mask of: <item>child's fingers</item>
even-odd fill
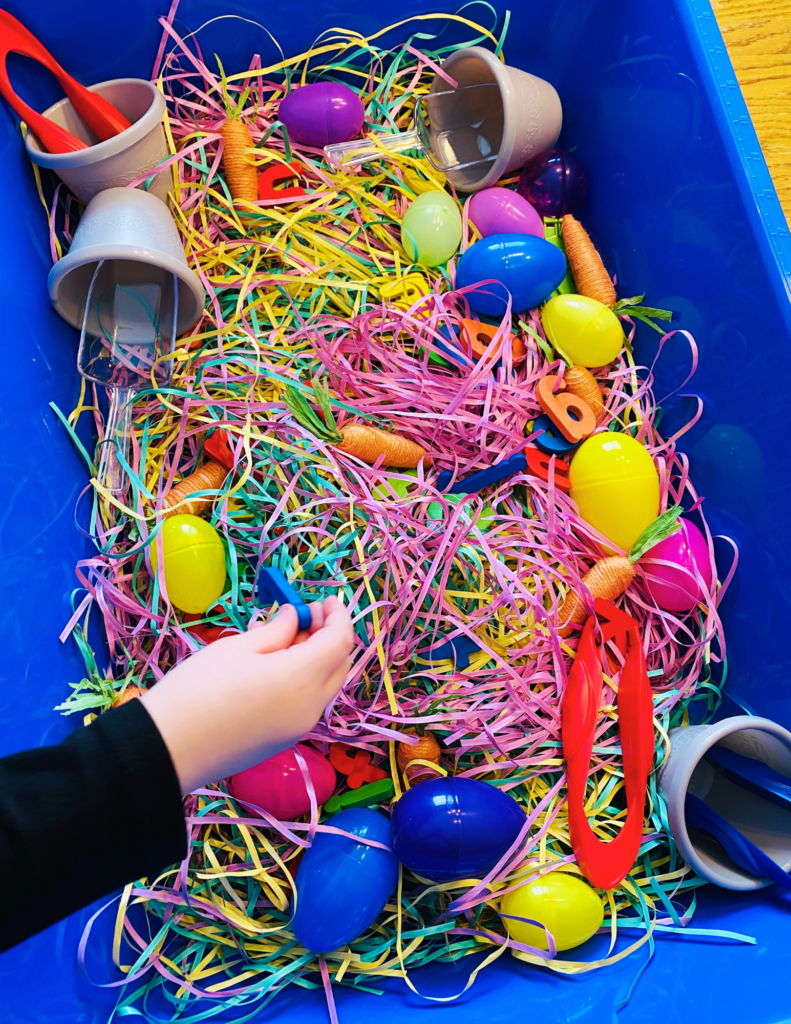
[[[224,643],[230,652],[230,643],[236,643],[239,653],[255,653],[264,654],[283,650],[291,646],[297,634],[298,622],[296,610],[290,605],[284,605],[278,611],[274,618],[264,625],[256,625],[245,633],[217,641],[217,644]]]

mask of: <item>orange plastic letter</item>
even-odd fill
[[[596,417],[588,405],[578,397],[562,391],[554,393],[553,389],[557,379],[556,375],[546,375],[537,383],[536,396],[540,406],[568,441],[576,443],[581,441],[594,431],[596,424]]]

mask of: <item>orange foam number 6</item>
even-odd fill
[[[596,424],[596,417],[588,405],[578,397],[562,390],[557,393],[553,391],[557,379],[556,375],[546,375],[537,383],[536,396],[540,406],[568,441],[576,443],[581,441],[594,431]],[[561,388],[565,387],[565,382],[561,382]]]
[[[469,349],[476,360],[480,360],[499,329],[497,325],[491,325],[479,321],[462,318],[462,328],[463,336]],[[521,361],[525,356],[526,352],[523,342],[518,336],[511,336],[513,362]]]

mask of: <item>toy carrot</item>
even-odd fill
[[[604,407],[604,399],[599,384],[587,368],[580,366],[574,365],[569,367],[564,371],[563,380],[566,391],[583,400],[590,408],[597,420],[603,411]]]
[[[249,129],[238,117],[230,117],[218,130],[224,141],[222,162],[231,196],[236,201],[256,202],[258,200],[257,171],[246,151],[253,149],[254,145]]]
[[[179,514],[198,515],[212,504],[212,498],[208,497],[197,498],[179,505],[182,500],[199,491],[218,490],[228,473],[228,469],[216,461],[208,460],[197,470],[186,477],[173,487],[163,498],[163,502],[169,511],[165,514],[165,518]]]
[[[323,414],[323,421],[317,416],[300,391],[290,387],[286,387],[286,404],[297,422],[317,436],[327,441],[340,452],[356,457],[372,466],[380,456],[384,456],[384,464],[397,468],[415,468],[423,458],[428,466],[431,462],[426,456],[426,450],[420,445],[399,434],[389,432],[367,424],[354,423],[338,429],[330,407],[328,390],[316,381],[314,385],[314,394]]]
[[[582,578],[582,583],[593,597],[613,601],[627,589],[635,576],[634,563],[656,544],[677,532],[681,527],[678,517],[683,510],[680,506],[674,506],[655,519],[637,539],[628,556],[611,556],[598,560]],[[577,592],[571,590],[567,593],[558,615],[560,637],[566,637],[571,633],[573,626],[582,625],[589,613],[582,599]]]
[[[409,763],[417,759],[439,764],[440,758],[440,747],[433,733],[425,731],[421,734],[420,727],[403,730],[408,735],[418,735],[418,745],[410,745],[403,742],[399,743],[397,755],[397,764],[411,782],[414,774],[419,772],[423,773],[427,769],[422,765],[413,765],[411,768]]]
[[[572,214],[567,214],[563,217],[562,232],[568,260],[575,282],[578,294],[598,300],[611,309],[616,303],[615,289],[599,254],[585,229]]]

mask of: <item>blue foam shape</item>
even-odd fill
[[[300,631],[308,630],[312,622],[312,616],[310,608],[288,581],[281,571],[272,567],[262,567],[259,571],[257,581],[257,603],[261,608],[276,602],[280,605],[289,604],[295,607],[298,617],[298,627]]]
[[[438,476],[437,483],[438,489],[449,494],[462,494],[473,493],[516,473],[524,471],[527,465],[526,458],[523,453],[517,453],[497,464],[477,472],[463,479],[456,481],[450,488],[445,490],[452,477],[452,471],[443,471]]]
[[[481,649],[475,642],[465,635],[460,635],[444,642],[438,647],[420,652],[421,657],[431,661],[438,660],[451,660],[455,658],[456,668],[462,670],[467,668],[470,664],[469,655]]]
[[[575,451],[579,443],[570,442],[563,436],[547,414],[542,414],[534,420],[534,429],[542,432],[532,440],[534,445],[547,455],[556,455],[562,457]]]

